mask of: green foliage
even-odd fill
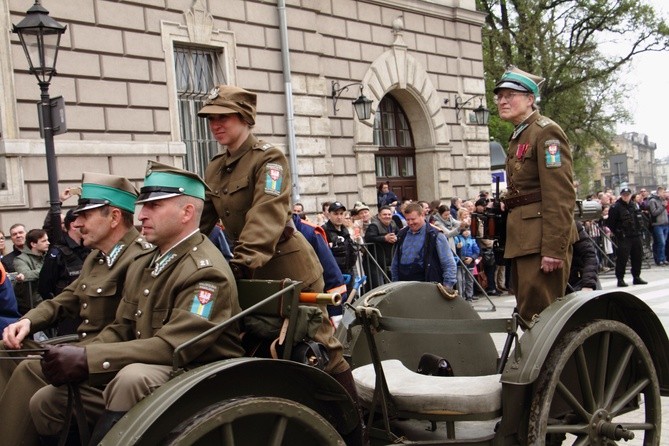
[[[642,4],[640,0],[476,0],[478,9],[487,14],[483,34],[483,60],[486,73],[487,102],[491,108],[490,135],[505,146],[511,132],[508,126],[499,122],[493,99],[494,84],[508,66],[513,65],[547,79],[541,87],[540,106],[543,114],[558,122],[566,132],[573,146],[583,147],[600,146],[608,150],[617,123],[630,121],[630,115],[626,107],[628,86],[619,80],[634,56],[645,52],[669,50],[669,25],[660,19],[652,7]],[[577,166],[587,166],[588,160],[577,160],[587,155],[583,149],[574,154]]]

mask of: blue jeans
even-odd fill
[[[655,262],[659,264],[667,261],[666,255],[665,248],[666,243],[669,236],[669,224],[665,224],[663,225],[659,225],[653,226],[653,250],[654,258]]]

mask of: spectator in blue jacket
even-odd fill
[[[453,288],[456,281],[456,264],[445,236],[437,229],[427,223],[424,217],[422,206],[416,203],[411,203],[406,206],[405,214],[408,225],[398,233],[396,245],[391,266],[391,278],[393,282],[400,281],[411,281],[438,282],[449,288]]]
[[[464,228],[461,232],[461,234],[455,237],[456,251],[462,262],[465,266],[472,274],[462,274],[461,280],[463,280],[464,287],[463,288],[465,300],[470,301],[474,300],[473,275],[474,269],[477,263],[476,261],[480,254],[480,249],[475,239],[471,237],[471,232],[468,228]]]

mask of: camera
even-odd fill
[[[574,220],[583,222],[581,221],[597,220],[601,218],[602,214],[602,207],[601,203],[595,201],[581,200],[576,200],[574,211]]]

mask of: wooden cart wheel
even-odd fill
[[[314,445],[341,446],[346,445],[338,433],[321,415],[308,407],[296,402],[276,397],[254,397],[250,396],[225,400],[208,407],[182,423],[173,430],[164,444],[169,445],[218,445],[235,446],[268,445],[276,446],[285,445]]]
[[[568,332],[554,347],[542,368],[530,409],[528,432],[528,445],[551,445],[562,444],[568,433],[576,437],[572,445],[613,445],[630,438],[642,439],[644,445],[659,445],[661,418],[661,405],[659,385],[655,368],[648,350],[641,339],[632,329],[620,322],[608,320],[596,320]],[[641,408],[634,412],[638,404]]]

